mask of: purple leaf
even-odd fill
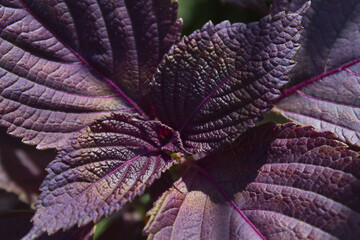
[[[305,14],[303,24],[305,29],[301,41],[302,47],[295,59],[298,63],[290,74],[291,81],[291,88],[283,93],[275,109],[289,119],[304,125],[312,125],[321,130],[333,131],[339,139],[353,145],[360,146],[360,29],[360,2],[352,0],[337,1],[333,0],[314,0],[309,11]],[[292,1],[288,6],[292,11],[294,6],[298,5],[302,1]],[[286,5],[281,8],[285,9]]]
[[[0,124],[8,128],[10,134],[23,138],[25,143],[36,145],[40,148],[61,148],[72,134],[87,126],[95,119],[112,112],[135,111],[143,113],[139,107],[148,108],[149,104],[145,105],[146,89],[158,63],[173,43],[178,41],[182,23],[176,19],[177,3],[172,3],[168,0],[144,1],[122,1],[118,0],[102,1],[89,0],[73,1],[53,0],[45,1],[17,0],[13,1],[5,0],[0,2],[0,117]]]
[[[155,108],[156,114],[162,122],[180,132],[186,149],[191,152],[210,151],[230,142],[246,129],[254,125],[254,122],[262,118],[263,113],[271,108],[269,101],[279,96],[279,90],[287,81],[287,74],[294,65],[292,58],[300,46],[296,43],[299,37],[301,15],[295,13],[287,14],[282,12],[273,16],[268,16],[259,21],[247,25],[239,23],[231,25],[227,20],[215,26],[211,23],[206,24],[201,30],[196,31],[188,37],[184,37],[179,44],[172,48],[160,65],[152,83],[152,98]]]
[[[195,169],[192,169],[159,199],[150,213],[151,217],[144,231],[149,235],[149,239],[166,239],[169,235],[174,239],[333,239],[357,239],[360,233],[360,160],[355,152],[347,150],[345,145],[335,140],[331,132],[315,132],[312,127],[297,127],[293,124],[279,125],[267,124],[252,129],[241,136],[231,148],[226,151],[217,153],[196,162]]]
[[[96,222],[118,210],[128,201],[133,200],[135,196],[142,194],[146,186],[150,185],[164,171],[177,162],[164,152],[166,151],[183,151],[178,133],[159,122],[153,121],[147,121],[136,115],[112,114],[111,116],[96,121],[89,127],[81,131],[77,137],[69,140],[69,143],[59,154],[55,160],[51,162],[48,168],[49,173],[42,185],[40,199],[36,206],[37,211],[33,219],[34,227],[24,239],[32,239],[45,232],[52,234],[60,229],[68,229],[75,225],[82,226],[92,221]]]

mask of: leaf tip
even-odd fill
[[[298,14],[302,16],[307,12],[311,5],[311,1],[310,0],[308,1],[301,6],[296,12]]]

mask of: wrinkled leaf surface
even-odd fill
[[[177,3],[172,3],[168,0],[144,1],[117,0],[103,1],[88,0],[70,1],[58,0],[42,1],[20,0],[5,0],[0,2],[0,117],[0,124],[7,127],[10,134],[23,138],[25,143],[36,145],[40,148],[60,148],[73,133],[87,126],[95,119],[107,114],[111,111],[133,111],[142,112],[139,107],[148,108],[148,102],[144,100],[147,94],[145,90],[163,54],[178,40],[182,23],[176,19]]]
[[[136,115],[113,114],[109,117],[96,121],[90,127],[80,132],[78,136],[69,140],[69,145],[65,147],[48,167],[48,175],[42,185],[40,198],[36,206],[37,210],[33,220],[35,225],[25,239],[31,239],[40,235],[44,232],[51,234],[60,229],[67,230],[76,224],[82,226],[92,221],[96,222],[118,210],[128,201],[133,200],[137,195],[142,194],[146,186],[150,185],[164,171],[177,162],[163,151],[183,151],[178,134],[168,127],[158,122],[152,121],[147,121]]]
[[[279,125],[267,124],[250,130],[241,136],[231,148],[224,152],[219,152],[197,162],[198,170],[192,169],[159,199],[150,213],[151,217],[144,231],[149,235],[149,239],[166,239],[169,235],[174,239],[335,239],[357,239],[360,233],[360,161],[357,153],[347,150],[345,145],[335,140],[333,134],[328,132],[320,133],[314,131],[312,127],[297,127],[293,124]]]
[[[179,131],[183,140],[185,147],[191,152],[210,151],[230,142],[248,127],[253,126],[254,122],[262,118],[263,113],[271,108],[269,101],[279,96],[279,90],[287,81],[287,74],[294,65],[292,58],[300,46],[296,43],[299,37],[300,23],[301,17],[298,13],[286,14],[282,12],[273,16],[268,16],[257,22],[251,23],[247,25],[238,23],[232,25],[226,21],[215,26],[211,23],[206,24],[201,30],[197,30],[188,37],[184,37],[179,44],[174,47],[161,63],[152,83],[152,98],[157,116],[164,123]]]
[[[290,74],[292,88],[284,92],[275,109],[286,117],[303,125],[312,125],[321,130],[333,131],[339,139],[348,143],[360,146],[360,2],[356,0],[346,0],[342,1],[330,0],[314,0],[303,21],[304,29],[301,41],[302,46],[295,59],[298,63]],[[305,1],[278,1],[277,10],[283,10],[288,7],[290,11]]]

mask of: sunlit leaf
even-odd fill
[[[265,17],[258,22],[251,23],[247,25],[238,23],[232,25],[226,21],[215,26],[211,23],[206,24],[203,28],[192,33],[189,37],[185,37],[165,56],[165,60],[161,63],[152,83],[152,98],[157,116],[164,123],[179,131],[185,146],[190,152],[211,151],[230,142],[249,127],[253,126],[254,122],[262,118],[263,114],[271,108],[269,101],[279,96],[279,89],[288,81],[287,74],[294,65],[292,59],[299,47],[298,43],[301,15],[297,13],[286,14],[282,12],[275,15]],[[305,11],[308,6],[304,5],[300,11]]]
[[[89,127],[80,132],[77,137],[69,140],[69,145],[64,148],[57,157],[48,167],[48,175],[42,185],[40,198],[36,206],[37,210],[33,220],[35,225],[25,239],[35,238],[45,232],[52,234],[60,229],[67,230],[76,224],[82,226],[92,221],[96,222],[118,210],[128,201],[132,200],[138,195],[143,193],[146,186],[150,185],[164,171],[177,162],[164,152],[169,151],[183,151],[178,134],[168,127],[156,121],[147,121],[136,115],[113,114],[112,116],[97,121]]]
[[[61,148],[72,135],[88,125],[95,119],[114,111],[118,112],[131,111],[144,112],[138,107],[149,108],[149,103],[145,100],[147,93],[147,86],[163,54],[168,51],[172,44],[178,41],[182,23],[176,19],[177,4],[167,0],[146,1],[114,0],[106,1],[84,0],[71,1],[55,0],[44,1],[20,0],[5,0],[0,2],[0,124],[8,128],[10,134],[23,138],[25,143],[36,145],[40,148]]]

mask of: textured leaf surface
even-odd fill
[[[0,124],[9,128],[11,134],[24,138],[24,142],[37,145],[38,148],[60,148],[73,133],[83,128],[96,119],[111,111],[132,111],[140,105],[145,94],[145,89],[161,57],[179,37],[181,26],[181,21],[176,20],[177,3],[171,3],[170,0],[143,1],[123,1],[119,0],[101,1],[90,0],[72,1],[55,0],[45,1],[17,0],[13,1],[5,0],[0,2],[0,117]]]
[[[30,146],[26,146],[20,142],[20,140],[8,135],[1,128],[0,137],[0,188],[17,195],[21,201],[29,204],[36,202],[40,193],[39,191],[39,187],[46,174],[45,168],[55,156],[55,153],[51,151],[39,151]]]
[[[312,125],[321,130],[334,131],[338,138],[350,144],[360,146],[360,2],[356,0],[346,0],[342,1],[330,0],[314,0],[309,10],[304,17],[303,24],[305,29],[301,41],[302,47],[295,59],[298,63],[290,74],[292,88],[282,94],[282,99],[274,108],[288,118],[304,125]],[[277,5],[281,9],[285,9],[287,5],[292,10],[303,1],[298,0],[282,5]]]
[[[196,31],[188,37],[184,37],[178,45],[172,49],[161,64],[152,83],[152,97],[157,115],[162,122],[172,127],[180,132],[185,146],[190,152],[201,151],[209,151],[233,140],[236,136],[262,117],[262,114],[270,109],[269,101],[279,96],[279,90],[287,81],[286,75],[294,64],[292,59],[298,48],[299,28],[301,16],[295,13],[289,15],[283,12],[276,15],[263,18],[260,22],[251,23],[247,25],[239,23],[231,25],[227,20],[215,26],[211,23],[206,24],[201,30]]]
[[[40,199],[36,206],[37,211],[34,217],[34,226],[31,232],[27,235],[27,239],[31,239],[45,232],[51,234],[60,229],[68,229],[76,224],[81,227],[91,221],[96,222],[120,209],[125,202],[133,200],[135,196],[143,193],[145,187],[151,184],[164,171],[176,162],[176,161],[160,150],[181,151],[181,145],[178,134],[159,122],[151,121],[146,121],[133,115],[124,115],[114,114],[110,117],[98,120],[88,128],[80,132],[78,136],[70,140],[70,145],[64,148],[53,162],[48,167],[49,174],[42,184]]]
[[[229,151],[217,153],[198,162],[198,171],[191,170],[158,200],[151,212],[151,217],[145,229],[145,233],[149,234],[149,239],[167,239],[169,235],[174,239],[335,239],[357,239],[360,233],[360,160],[355,152],[347,151],[345,145],[334,140],[334,135],[328,132],[322,133],[315,132],[312,127],[297,127],[292,123],[283,125],[268,124],[252,129],[240,137]]]

